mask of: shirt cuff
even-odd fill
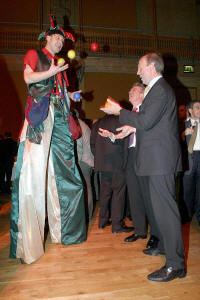
[[[112,132],[112,134],[109,138],[111,141],[112,142],[114,143],[115,141],[115,136]]]

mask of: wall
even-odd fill
[[[100,106],[104,105],[108,96],[110,96],[116,100],[119,101],[125,100],[128,101],[128,92],[134,82],[139,80],[135,74],[98,73],[86,73],[84,81],[85,81],[85,92],[90,94],[92,96],[89,101],[85,100],[84,109],[86,113],[86,117],[90,119],[94,119],[102,117],[105,114],[99,110]]]
[[[132,29],[136,28],[136,5],[135,1],[126,1],[126,6],[124,1],[118,0],[111,0],[113,1],[105,0],[98,1],[90,0],[82,0],[83,6],[83,12],[82,10],[83,18],[83,25],[90,26],[113,27],[131,28]]]
[[[0,100],[0,134],[2,134],[6,131],[11,131],[15,139],[17,139],[20,130],[22,125],[24,112],[24,107],[26,96],[26,87],[23,79],[22,70],[23,63],[22,56],[10,55],[0,55],[0,66],[1,72],[0,89],[1,93]]]
[[[200,21],[199,23],[200,14],[198,1],[194,0],[189,0],[185,1],[179,0],[174,1],[174,0],[161,0],[157,1],[156,0],[157,19],[158,35],[163,35],[181,37],[195,37],[200,38]]]

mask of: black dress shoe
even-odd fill
[[[164,255],[164,252],[163,252],[157,248],[152,249],[154,248],[147,248],[149,249],[144,249],[143,252],[144,254],[152,256],[163,255]]]
[[[152,281],[163,282],[167,282],[172,280],[176,278],[184,278],[186,276],[186,272],[185,268],[181,269],[175,269],[172,267],[168,267],[168,268],[165,266],[160,269],[152,273],[147,276],[148,280]]]
[[[124,225],[122,226],[121,227],[121,228],[114,230],[116,229],[112,229],[112,233],[116,233],[114,234],[119,233],[125,233],[134,231],[134,227],[128,227]]]
[[[152,235],[151,235],[147,243],[146,248],[148,249],[153,248],[157,248],[159,240],[158,239],[158,238]]]
[[[103,225],[99,225],[100,230],[101,229],[105,229],[104,228],[111,225],[112,223],[110,220],[108,221],[104,224]]]
[[[137,240],[138,239],[146,239],[147,237],[147,235],[139,235],[135,233],[130,236],[125,238],[124,241],[127,242],[133,242]]]

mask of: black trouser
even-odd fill
[[[128,194],[128,199],[130,206],[130,210],[133,223],[133,224],[135,228],[135,233],[139,235],[143,235],[147,234],[147,227],[146,214],[143,196],[141,191],[140,184],[140,179],[136,174],[134,168],[135,153],[135,149],[136,148],[132,147],[128,149],[128,155],[126,169],[126,179]]]
[[[166,257],[166,267],[173,267],[176,269],[180,269],[185,267],[184,258],[184,248],[182,234],[181,224],[179,211],[175,199],[175,181],[174,174],[170,174],[168,175],[142,176],[141,177],[145,183],[148,188],[149,192],[146,196],[146,202],[149,207],[151,207],[151,218],[155,220],[156,227],[159,231],[159,238],[161,243],[160,247],[163,246]]]
[[[109,219],[110,214],[111,215],[112,223],[112,230],[114,231],[120,229],[123,222],[124,209],[125,201],[125,192],[126,188],[125,179],[125,174],[121,171],[117,171],[113,172],[100,172],[100,203],[99,224],[99,228],[105,225]],[[111,214],[109,213],[111,208]]]
[[[193,157],[193,165],[192,169],[190,173],[186,172],[185,173],[183,177],[183,194],[185,204],[187,209],[187,214],[189,218],[188,222],[189,221],[191,221],[194,214],[194,212],[199,223],[200,221],[200,151],[194,151],[192,155]]]

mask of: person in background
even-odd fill
[[[94,166],[94,159],[90,146],[90,139],[91,131],[89,127],[85,122],[78,118],[78,122],[80,126],[82,134],[81,137],[76,140],[77,145],[78,163],[80,167],[83,178],[83,180],[85,187],[85,195],[86,199],[85,204],[87,208],[86,210],[86,214],[90,221],[92,219],[93,211],[93,193],[92,189],[91,180],[92,173]]]
[[[93,124],[90,143],[92,152],[94,156],[94,168],[95,172],[99,171],[100,177],[100,200],[99,223],[99,228],[103,229],[111,224],[109,219],[111,215],[112,224],[112,232],[115,233],[124,233],[133,231],[133,227],[127,227],[124,223],[123,219],[124,215],[125,198],[126,184],[125,180],[124,157],[124,147],[123,142],[116,144],[112,143],[109,139],[106,139],[98,134],[100,128],[106,129],[114,133],[116,132],[116,128],[120,125],[118,117],[106,115]]]
[[[182,135],[185,129],[185,121],[187,120],[188,116],[187,109],[185,104],[182,104],[178,106],[178,126],[180,137],[182,137]],[[181,139],[181,140],[185,140],[183,139],[185,138]]]
[[[0,179],[0,183],[2,192],[9,194],[11,193],[11,182],[12,170],[14,163],[15,158],[17,154],[17,142],[16,142],[12,139],[12,135],[11,132],[5,132],[4,137],[4,138],[1,142],[1,160]]]
[[[188,169],[184,171],[183,180],[183,198],[186,208],[187,212],[187,216],[185,215],[184,223],[191,221],[194,214],[196,215],[197,220],[200,226],[200,101],[192,101],[187,105],[188,117],[185,123],[185,129],[183,137],[186,140],[188,157]]]
[[[137,144],[137,133],[134,127],[133,129],[135,131],[129,135],[127,140],[125,137],[125,150],[124,148],[125,154],[126,166],[125,170],[127,187],[130,204],[131,217],[134,225],[135,230],[133,234],[125,238],[125,242],[133,242],[139,239],[145,239],[147,236],[147,215],[151,216],[151,214],[147,212],[148,208],[143,198],[143,186],[141,181],[140,183],[140,176],[137,176],[134,166],[135,162],[135,156]],[[132,105],[132,109],[134,112],[138,112],[144,98],[144,92],[145,88],[143,84],[135,82],[129,92],[129,101]],[[157,248],[159,240],[155,235],[157,231],[155,228],[157,226],[153,220],[148,220],[151,224],[150,231],[150,237],[148,242],[146,246],[147,249],[153,248]],[[114,142],[115,140],[115,135],[108,131],[100,128],[99,133],[101,136],[108,137]]]
[[[95,201],[98,201],[100,196],[99,197],[100,193],[100,175],[98,171],[95,171],[93,168],[92,181],[93,189],[94,193],[94,197]],[[92,126],[98,121],[97,117],[96,119],[93,119],[92,122]]]
[[[127,162],[126,163],[126,180],[128,195],[130,206],[131,217],[134,225],[135,230],[133,234],[125,238],[125,242],[133,242],[140,238],[143,239],[147,237],[147,228],[146,215],[145,208],[142,196],[141,189],[138,176],[136,175],[134,167],[135,153],[135,149],[137,145],[137,134],[138,133],[134,132],[129,135],[125,151],[126,151]],[[132,105],[132,110],[138,113],[144,97],[144,85],[140,83],[135,83],[132,87],[129,92],[129,101]]]
[[[177,201],[181,217],[181,221],[183,225],[184,224],[188,222],[188,215],[186,206],[183,198],[183,181],[184,171],[188,169],[188,152],[186,143],[185,138],[185,123],[187,119],[187,112],[186,105],[181,103],[178,107],[178,126],[180,141],[181,150],[182,154],[182,171],[177,174],[176,179],[176,187]]]

